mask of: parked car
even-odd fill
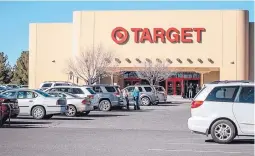
[[[161,102],[165,103],[167,100],[167,96],[165,88],[161,86],[154,85],[155,88],[157,92],[157,97],[158,95],[159,102]]]
[[[74,86],[75,84],[69,82],[63,81],[44,81],[46,82],[41,83],[39,89],[41,90],[45,90],[52,87],[59,86]]]
[[[91,86],[96,93],[97,93],[96,100],[96,107],[100,109],[98,110],[105,111],[109,111],[114,107],[116,107],[121,108],[126,106],[123,102],[123,97],[119,88],[119,86],[103,84],[96,84],[98,85],[93,85]]]
[[[23,89],[17,89],[15,90],[10,90],[2,93],[2,95],[3,95],[10,98],[17,98],[19,107],[20,107],[20,115],[26,115],[33,116],[34,119],[50,119],[53,115],[65,113],[66,109],[66,99],[53,97],[50,95],[44,92],[39,90]]]
[[[238,82],[230,82],[228,83],[216,83],[206,84],[194,98],[191,105],[191,116],[188,121],[188,126],[190,130],[196,133],[208,135],[211,135],[214,141],[218,143],[229,143],[237,136],[254,136],[254,87],[255,87],[254,83]]]
[[[155,87],[148,85],[137,85],[138,88],[140,92],[140,97],[141,105],[146,106],[148,106],[152,104],[157,104],[159,101]],[[129,86],[123,89],[127,89],[129,95],[128,96],[130,103],[130,104],[134,104],[134,101],[132,95],[133,89],[134,91],[135,86]]]
[[[65,114],[66,114],[66,116],[72,117],[77,116],[83,114],[83,115],[87,115],[91,112],[90,111],[94,110],[94,108],[89,98],[82,98],[73,94],[63,92],[59,92],[57,91],[55,92],[50,92],[49,94],[53,96],[58,97],[66,98],[67,102],[68,109]]]
[[[94,90],[93,91],[92,87],[86,86],[56,86],[49,88],[44,91],[45,92],[47,93],[52,92],[58,91],[63,92],[70,93],[78,96],[83,98],[88,97],[92,99],[93,99],[95,94],[96,94]]]
[[[18,116],[20,110],[19,109],[18,103],[17,99],[13,98],[9,98],[2,95],[0,95],[0,127],[5,123],[8,118],[10,118]]]

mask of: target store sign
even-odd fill
[[[111,36],[113,41],[118,44],[124,44],[131,40],[132,41],[136,43],[143,43],[147,42],[152,43],[156,43],[160,42],[164,43],[168,42],[173,43],[192,43],[196,42],[198,43],[202,43],[202,37],[203,33],[207,30],[204,28],[180,28],[180,29],[172,27],[167,29],[161,28],[155,28],[151,29],[147,28],[132,28],[128,30],[122,27],[116,27],[116,28],[112,30]],[[128,38],[130,37],[130,33],[133,33],[134,38],[132,39]]]

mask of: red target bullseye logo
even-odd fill
[[[113,41],[118,44],[122,44],[126,42],[127,41],[129,36],[128,32],[125,28],[121,27],[115,27],[117,28],[113,29],[111,36]]]

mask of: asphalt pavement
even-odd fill
[[[210,137],[206,137],[202,135],[193,134],[188,130],[187,121],[190,116],[190,104],[186,103],[174,103],[170,104],[162,104],[158,106],[140,107],[143,109],[138,111],[115,110],[108,112],[93,111],[89,116],[83,117],[77,117],[71,118],[63,116],[55,116],[49,120],[35,120],[30,117],[20,116],[16,119],[11,120],[10,126],[6,125],[0,129],[0,155],[13,156],[68,156],[72,155],[77,156],[151,156],[217,156],[245,156],[254,155],[254,139],[249,137],[237,138],[232,144],[224,145],[214,143]]]

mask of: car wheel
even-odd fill
[[[234,126],[231,121],[225,120],[220,120],[218,121],[217,121],[212,125],[211,130],[211,135],[213,139],[216,143],[226,144],[232,142],[233,140],[236,136],[236,130]]]
[[[37,106],[35,107],[34,107],[32,111],[32,115],[34,119],[43,119],[45,116],[45,109],[41,106]]]
[[[76,116],[77,112],[76,107],[72,105],[68,105],[68,109],[66,113],[65,111],[66,116],[71,117],[72,117]]]
[[[1,120],[0,123],[0,127],[2,127],[5,123],[7,121],[8,117],[4,117],[0,119]]]
[[[111,104],[109,100],[102,100],[99,105],[99,109],[102,111],[110,111],[111,109]]]
[[[17,118],[18,114],[14,114],[16,115],[12,115],[11,118]]]
[[[90,112],[91,111],[87,111],[83,113],[86,117]]]
[[[145,106],[149,106],[150,104],[151,103],[149,98],[147,97],[142,97],[141,100],[141,105]]]
[[[52,113],[51,115],[47,115],[43,118],[46,119],[51,119],[53,117]]]

